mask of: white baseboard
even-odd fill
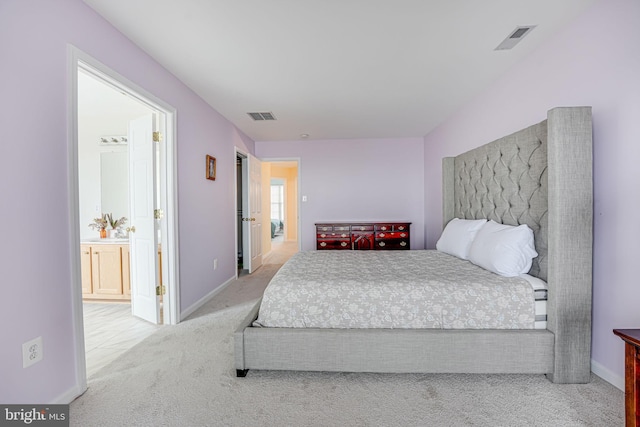
[[[623,391],[625,390],[625,381],[624,377],[619,376],[599,363],[591,359],[591,368],[592,372],[604,380],[608,382],[617,388]]]
[[[181,312],[180,317],[180,321],[185,319],[209,301],[234,281],[236,280],[236,277],[232,277],[229,279],[220,286],[219,286],[199,300],[197,301],[185,310]]]
[[[84,393],[86,391],[86,387],[83,391],[80,386],[76,385],[65,392],[51,401],[50,404],[69,404]]]

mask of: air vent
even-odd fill
[[[250,112],[246,113],[255,121],[270,120],[276,120],[275,116],[270,112]]]
[[[508,50],[512,48],[517,44],[528,34],[537,26],[534,25],[532,26],[526,26],[518,27],[511,33],[509,35],[502,43],[495,48],[495,50]]]

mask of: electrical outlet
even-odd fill
[[[23,368],[26,368],[42,360],[43,356],[43,348],[42,337],[40,336],[30,341],[26,342],[22,345],[23,361]]]
[[[213,263],[213,267],[215,271],[216,270],[218,266],[218,259],[214,259]]]

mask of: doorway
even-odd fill
[[[130,122],[155,113],[150,108],[105,83],[80,67],[78,71],[78,150],[79,204],[83,314],[87,375],[90,376],[155,331],[155,322],[148,322],[134,315],[131,302],[131,270],[129,236],[131,219],[129,165],[130,161],[129,144]],[[158,323],[162,325],[162,306]],[[160,233],[158,244],[162,245]]]
[[[243,212],[245,208],[243,205],[244,196],[244,158],[246,157],[237,152],[236,155],[236,222],[236,248],[237,270],[237,276],[243,275],[244,265],[244,245],[243,224]]]
[[[237,275],[250,274],[262,265],[263,255],[262,231],[264,228],[262,186],[262,165],[260,160],[250,154],[236,148],[236,207],[237,235],[236,252],[238,259],[238,266]]]
[[[299,185],[299,159],[267,159],[263,161],[236,149],[236,195],[237,243],[238,275],[249,274],[254,270],[255,254],[251,255],[252,251],[260,253],[260,263],[277,264],[283,262],[300,249],[299,231],[300,226],[298,189]],[[251,201],[255,205],[259,205],[262,219],[260,227],[253,227],[255,214],[249,213]],[[276,186],[273,190],[278,197],[272,196],[272,183]],[[252,258],[247,266],[247,259],[250,255]],[[256,169],[260,169],[256,180]]]
[[[278,178],[270,177],[270,217],[271,225],[270,236],[272,244],[275,243],[285,241],[285,224],[289,225],[289,217],[288,212],[289,204],[286,196],[286,191],[285,184],[288,182],[283,178]]]
[[[130,297],[131,302],[125,311],[146,318],[151,326],[159,321],[161,312],[164,324],[179,323],[176,187],[175,110],[134,84],[74,47],[70,47],[69,124],[69,174],[70,188],[74,188],[70,196],[71,248],[73,276],[76,291],[73,295],[77,375],[80,387],[86,389],[87,366],[85,362],[86,344],[84,335],[82,277],[91,274],[91,293],[97,287],[95,295],[123,301]],[[137,119],[127,118],[126,133],[121,128],[103,129],[90,138],[93,166],[85,164],[87,152],[82,150],[81,145],[87,136],[80,110],[80,92],[86,78],[93,79],[91,83],[101,85],[122,99],[127,98],[129,105]],[[95,224],[94,219],[105,218],[107,213],[109,220],[127,219],[126,227],[121,223],[107,244],[95,230],[89,230],[87,220]],[[129,171],[129,190],[125,196],[117,196],[125,174]],[[92,101],[96,110],[108,104],[108,96],[103,94]],[[95,169],[98,179],[86,180],[86,167]],[[108,122],[103,112],[90,119],[96,122]],[[81,243],[98,248],[89,252],[81,250]],[[145,306],[152,315],[142,314],[141,305]],[[139,158],[139,149],[145,149],[145,158]],[[123,105],[116,109],[122,120]],[[106,172],[114,165],[116,173]],[[88,204],[83,203],[87,198],[92,201]],[[83,268],[87,261],[91,267]],[[145,176],[141,170],[150,171]],[[100,197],[104,192],[106,199]]]
[[[271,263],[280,263],[277,261],[286,259],[299,250],[299,189],[299,159],[263,159],[262,165],[263,181],[263,198],[268,199],[264,202],[265,210],[269,210],[270,230],[264,233],[263,239],[265,250],[265,258]]]

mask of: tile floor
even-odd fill
[[[144,320],[134,317],[131,313],[131,303],[115,302],[83,302],[84,320],[85,348],[87,371],[87,379],[109,363],[156,331],[160,326],[152,324]]]

